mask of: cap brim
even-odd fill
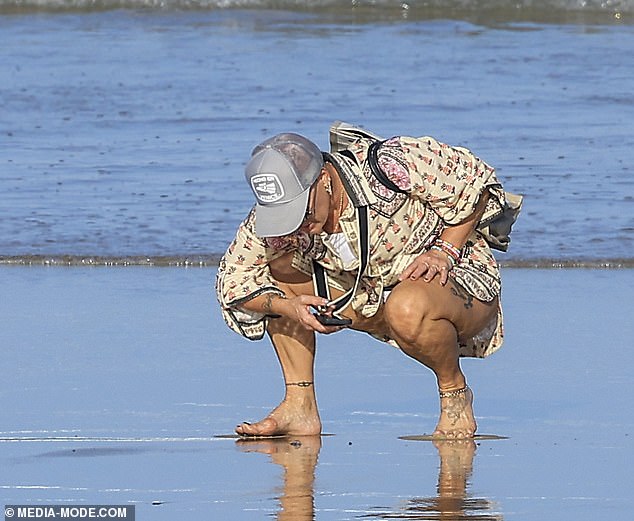
[[[291,201],[280,204],[263,206],[256,203],[255,222],[255,229],[257,237],[277,237],[287,235],[297,230],[303,222],[307,208],[310,190],[306,190]]]

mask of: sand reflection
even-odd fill
[[[403,506],[396,510],[369,514],[361,516],[366,519],[394,519],[460,521],[465,520],[500,521],[504,518],[500,513],[494,511],[494,503],[486,498],[471,497],[469,493],[469,485],[473,467],[473,462],[477,444],[472,440],[444,440],[432,442],[438,451],[440,460],[437,495],[429,497],[415,497],[407,501]]]
[[[240,449],[246,452],[257,452],[271,455],[272,462],[281,466],[284,472],[280,498],[280,509],[275,518],[279,521],[311,521],[315,520],[314,511],[314,488],[315,470],[321,445],[321,436],[303,436],[292,439],[285,438],[260,440],[241,440],[237,442]]]
[[[470,496],[469,489],[477,443],[472,440],[433,441],[439,455],[439,473],[436,494],[432,496],[413,497],[393,509],[374,509],[369,513],[356,515],[360,519],[394,519],[459,521],[468,520],[491,521],[501,521],[504,517],[495,510],[495,503],[486,498]],[[317,436],[307,436],[294,439],[279,439],[238,441],[238,447],[245,452],[256,452],[270,455],[272,462],[281,466],[283,470],[283,481],[279,498],[280,508],[277,514],[277,521],[315,521],[314,488],[315,470],[321,445],[321,438]]]

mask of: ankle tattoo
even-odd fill
[[[312,381],[298,381],[300,382],[295,382],[287,383],[284,385],[289,386],[308,387],[314,384],[313,383]]]

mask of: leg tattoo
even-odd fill
[[[451,289],[452,294],[458,298],[463,301],[465,309],[469,309],[473,307],[473,296],[466,292],[464,288],[456,281],[451,277],[449,279],[453,287],[449,289]]]

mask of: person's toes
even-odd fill
[[[474,433],[467,430],[453,430],[447,431],[439,430],[435,430],[432,435],[433,438],[451,440],[456,440],[469,439],[474,437]]]
[[[248,422],[244,422],[240,425],[236,427],[236,433],[242,436],[248,437],[249,436],[268,436],[276,434],[277,422],[271,418],[267,418],[255,424],[251,424]]]
[[[245,428],[246,426],[250,426],[250,423],[248,422],[244,422],[242,423],[237,425],[235,429],[235,432],[240,435],[244,434],[245,432]]]

